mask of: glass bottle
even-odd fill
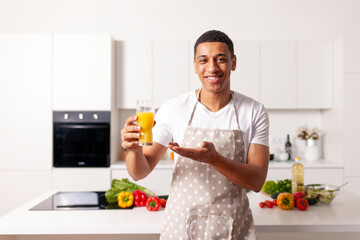
[[[285,144],[285,152],[289,153],[288,154],[288,160],[291,160],[292,148],[292,144],[291,146],[289,134],[287,134],[287,140]]]
[[[292,193],[300,192],[304,192],[304,167],[302,163],[300,163],[300,158],[296,157],[295,160],[295,162],[292,166]]]

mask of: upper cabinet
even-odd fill
[[[153,41],[153,44],[153,92],[153,98],[155,103],[155,107],[158,108],[167,100],[189,91],[189,75],[188,68],[191,58],[188,53],[189,43],[188,41],[174,40]]]
[[[28,34],[0,34],[0,106],[1,110],[0,119],[0,131],[1,135],[0,144],[0,150],[1,154],[0,163],[0,170],[51,170],[52,148],[52,123],[51,90],[52,66],[51,62],[52,52],[52,39],[51,35],[43,34],[36,35]]]
[[[116,90],[117,95],[116,96],[117,108],[129,109],[136,108],[136,100],[141,99],[152,99],[152,41],[136,40],[130,41],[115,41],[116,55]]]
[[[297,85],[297,108],[319,108],[324,109],[332,107],[332,42],[297,42],[297,77],[296,81]]]
[[[261,42],[260,66],[260,90],[261,102],[268,108],[278,108],[280,109],[285,108],[289,109],[292,108],[296,108],[296,42]]]
[[[86,35],[64,34],[55,34],[53,37],[53,110],[105,110],[109,111],[111,108],[111,93],[113,73],[113,54],[112,39],[110,35]]]
[[[360,36],[344,36],[342,37],[343,43],[343,69],[344,73],[360,73]]]
[[[234,52],[236,56],[237,60],[237,65],[235,71],[231,72],[231,89],[241,93],[254,99],[260,102],[260,43],[256,41],[235,41],[234,44]]]

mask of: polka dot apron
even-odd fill
[[[234,184],[223,175],[208,164],[199,162],[180,156],[177,160],[174,168],[170,194],[165,211],[165,215],[160,239],[164,240],[171,239],[197,239],[195,240],[245,239],[249,240],[256,239],[255,230],[251,211],[245,189]],[[195,105],[188,124],[184,134],[184,138],[181,146],[192,148],[199,148],[202,141],[209,141],[213,143],[217,151],[224,156],[235,161],[246,162],[243,158],[244,150],[244,144],[234,102],[234,112],[237,121],[238,129],[233,130],[211,129],[204,129],[190,126],[196,109],[197,101]]]

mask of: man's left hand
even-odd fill
[[[193,160],[205,163],[214,163],[219,158],[219,154],[216,150],[214,144],[211,142],[202,141],[200,148],[187,148],[181,147],[177,144],[179,143],[174,143],[170,142],[168,147],[175,152],[181,156],[192,159]]]

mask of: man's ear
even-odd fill
[[[196,61],[195,63],[195,58],[193,58],[193,63],[194,71],[197,75],[198,74],[197,70]]]
[[[231,70],[234,71],[235,71],[236,67],[236,65],[237,59],[235,54],[232,59],[232,63]]]

